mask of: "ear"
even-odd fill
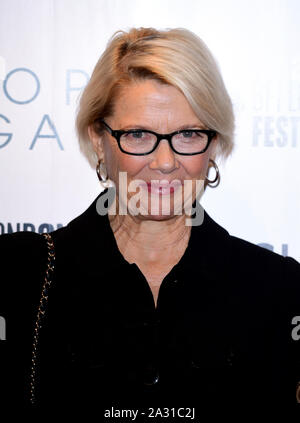
[[[217,134],[212,141],[210,145],[210,150],[209,157],[214,160],[216,156],[218,143],[219,142],[218,138],[218,134]]]
[[[88,128],[88,134],[93,146],[93,148],[96,153],[98,157],[98,159],[101,159],[101,161],[104,157],[103,144],[103,140],[101,136],[97,133],[96,133],[94,128],[93,125],[89,125]]]

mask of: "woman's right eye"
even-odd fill
[[[135,131],[133,132],[129,132],[125,134],[126,138],[129,140],[142,140],[144,141],[149,139],[149,135],[150,136],[152,135],[144,131]]]
[[[144,132],[140,131],[135,131],[133,132],[128,132],[123,135],[123,137],[127,138],[128,139],[139,139],[143,138],[144,134]]]
[[[134,132],[130,133],[130,136],[133,138],[139,139],[143,137],[144,133],[140,131],[141,132]]]

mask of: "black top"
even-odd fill
[[[240,413],[238,405],[243,405],[243,414],[261,405],[271,414],[280,404],[291,412],[296,406],[296,386],[300,378],[300,342],[292,338],[292,319],[300,314],[300,264],[291,257],[284,257],[229,234],[204,211],[204,220],[201,226],[192,226],[191,235],[187,249],[179,262],[164,279],[161,285],[156,309],[149,285],[136,264],[129,264],[119,251],[107,216],[100,216],[95,209],[98,196],[88,209],[65,227],[52,232],[56,252],[55,273],[49,294],[48,309],[41,333],[39,356],[37,399],[39,406],[44,410],[61,406],[70,411],[97,408],[99,422],[108,410],[143,409],[143,407],[195,408],[197,422],[206,408],[218,403],[224,414]],[[1,341],[1,361],[6,402],[13,399],[14,404],[28,405],[29,377],[34,323],[46,266],[47,251],[45,241],[39,234],[23,232],[0,236],[0,269],[1,273],[0,302],[0,315],[6,319],[7,329],[6,341]]]

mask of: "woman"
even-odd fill
[[[279,403],[291,411],[296,403],[296,390],[300,375],[299,344],[292,335],[294,317],[300,315],[300,264],[291,257],[284,257],[231,235],[211,218],[198,202],[207,185],[219,184],[220,176],[216,161],[229,156],[233,148],[234,119],[231,102],[214,59],[205,44],[195,35],[186,29],[156,30],[149,27],[115,33],[97,64],[89,82],[82,94],[76,122],[81,149],[97,173],[104,189],[88,209],[65,227],[52,232],[46,240],[38,234],[21,232],[0,237],[1,272],[10,276],[1,280],[1,314],[7,321],[7,340],[3,348],[6,371],[6,398],[47,409],[63,407],[67,410],[98,409],[98,419],[147,419],[152,412],[156,419],[201,418],[205,408],[217,402],[228,415],[240,412],[236,404],[251,404],[254,409],[264,406],[270,414]],[[214,167],[216,175],[213,180],[208,177],[209,167]],[[41,299],[41,293],[46,267],[48,271]]]

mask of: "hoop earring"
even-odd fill
[[[208,185],[212,188],[214,188],[218,186],[220,182],[220,174],[219,169],[217,165],[213,159],[209,159],[209,160],[212,164],[211,168],[212,167],[214,167],[216,174],[214,179],[213,180],[209,180],[207,177],[207,175],[205,178],[207,186]],[[211,167],[208,167],[208,171],[210,168]]]
[[[96,168],[96,172],[101,185],[102,185],[103,188],[107,188],[115,186],[112,180],[108,178],[107,170],[103,160],[99,159]]]

